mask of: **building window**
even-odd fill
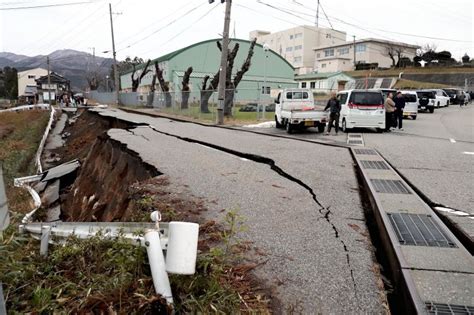
[[[34,75],[28,75],[28,79],[35,79],[36,76]]]
[[[290,40],[294,38],[294,35],[290,35]]]
[[[326,49],[324,50],[325,56],[325,57],[334,56],[334,49]]]
[[[294,62],[297,63],[302,61],[302,57],[300,56],[298,57],[294,57]]]
[[[319,58],[320,58],[320,53],[317,53],[316,57]]]
[[[338,51],[339,55],[342,55],[349,54],[349,47],[342,47],[344,48],[339,48]]]
[[[298,45],[294,47],[294,50],[301,50],[302,49],[302,45]]]
[[[311,89],[315,89],[315,82],[310,82],[310,87]]]
[[[367,44],[357,44],[356,47],[356,52],[365,52],[367,48],[366,45]]]
[[[304,35],[302,33],[299,33],[295,34],[294,38],[296,39],[299,38],[300,38]]]
[[[270,86],[262,86],[261,89],[261,93],[264,94],[270,95],[270,88],[271,90]]]
[[[301,82],[301,88],[306,88],[307,87],[307,83],[305,82]]]
[[[326,64],[324,62],[322,65],[321,63],[321,68],[326,68]]]
[[[293,47],[287,47],[286,50],[286,52],[291,52],[293,49]]]

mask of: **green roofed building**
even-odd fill
[[[220,39],[213,39],[194,44],[170,53],[153,60],[149,67],[151,71],[142,79],[137,92],[146,93],[150,91],[152,79],[155,72],[154,64],[156,60],[163,71],[164,80],[168,81],[172,92],[180,92],[184,73],[189,66],[194,67],[190,79],[190,90],[197,93],[201,90],[203,78],[208,74],[212,78],[219,69],[221,53],[216,43]],[[258,99],[265,98],[269,100],[278,89],[298,86],[294,79],[294,68],[283,57],[271,50],[265,51],[262,45],[256,43],[249,71],[244,76],[237,88],[235,96],[237,102],[254,101]],[[232,78],[241,67],[247,56],[251,41],[236,39],[230,39],[230,50],[238,43],[240,47],[235,59]],[[123,92],[132,92],[131,72],[121,73],[121,87]],[[139,76],[145,65],[138,65],[135,76]],[[264,90],[268,93],[265,97],[261,97]],[[157,80],[156,91],[160,92]]]

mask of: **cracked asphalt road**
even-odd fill
[[[222,216],[221,209],[237,209],[247,220],[248,229],[241,238],[253,241],[260,254],[253,257],[265,263],[256,270],[256,274],[275,289],[275,294],[282,303],[284,311],[291,308],[300,309],[305,313],[383,313],[382,298],[383,294],[377,284],[380,280],[378,275],[373,272],[374,260],[367,232],[352,159],[348,150],[290,140],[269,137],[219,128],[215,128],[126,113],[118,110],[98,110],[101,115],[111,116],[137,123],[150,124],[153,128],[141,126],[130,131],[113,129],[108,132],[110,137],[121,142],[166,175],[175,186],[182,187],[194,196],[206,198],[209,211],[206,216],[213,219]]]

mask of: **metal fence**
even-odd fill
[[[123,92],[119,93],[119,101],[121,106],[153,109],[158,112],[189,117],[197,119],[215,121],[219,102],[217,90],[205,90],[204,91],[176,92],[156,92],[152,93],[128,92]],[[262,94],[260,90],[252,89],[238,89],[236,90],[226,90],[226,103],[230,103],[233,105],[231,110],[233,116],[242,120],[272,119],[274,108],[270,105],[274,103],[275,96],[268,94]],[[86,94],[86,97],[101,104],[115,104],[115,94],[93,91]],[[264,106],[268,111],[263,117],[263,112]]]

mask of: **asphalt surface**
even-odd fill
[[[419,112],[417,120],[404,119],[404,131],[399,131],[381,134],[365,132],[363,136],[366,146],[375,148],[399,171],[422,192],[435,202],[453,208],[474,214],[474,147],[474,103],[466,107],[452,106],[436,109],[433,114]],[[470,155],[464,152],[473,152]]]
[[[207,216],[214,219],[223,215],[221,209],[236,210],[246,219],[247,231],[242,234],[242,239],[254,241],[253,245],[260,252],[254,258],[263,263],[256,271],[257,275],[275,289],[275,294],[282,303],[284,311],[295,309],[307,313],[383,313],[379,276],[373,272],[374,263],[370,240],[367,233],[352,157],[347,149],[276,138],[219,128],[208,127],[127,113],[117,110],[98,110],[103,115],[108,115],[133,122],[150,124],[152,127],[138,127],[129,131],[116,129],[109,130],[109,135],[140,155],[146,161],[168,176],[175,187],[180,187],[194,196],[205,198],[209,209]]]

